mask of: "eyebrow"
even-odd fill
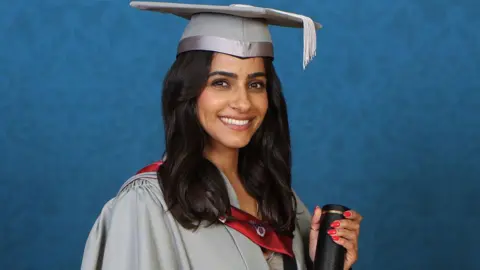
[[[220,75],[232,78],[238,78],[238,75],[234,73],[222,71],[215,71],[210,73],[209,73],[208,77],[211,77],[216,75]],[[260,77],[266,77],[266,74],[263,72],[256,72],[248,75],[247,78],[250,79]]]

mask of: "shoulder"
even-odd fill
[[[116,204],[123,201],[128,200],[144,201],[145,199],[149,199],[155,201],[160,205],[164,205],[163,194],[159,184],[157,174],[156,172],[158,168],[162,163],[162,161],[158,161],[144,167],[135,174],[125,181],[123,185],[119,189],[117,194],[113,200],[112,204]]]
[[[111,198],[104,204],[100,214],[96,221],[97,225],[105,226],[104,229],[109,228],[110,224],[115,220],[124,218],[128,216],[132,218],[140,213],[139,209],[148,209],[156,211],[160,213],[165,211],[167,208],[164,200],[162,191],[158,182],[157,176],[155,172],[145,172],[141,173],[138,173],[127,179],[117,192],[115,196]]]
[[[146,204],[151,206],[155,206],[159,207],[164,208],[165,204],[162,190],[159,185],[158,178],[155,172],[143,172],[135,175],[128,179],[121,187],[112,202],[112,207],[117,208],[121,207],[127,204],[131,206],[136,206],[138,207]]]
[[[167,266],[175,262],[175,254],[163,248],[161,252],[155,248],[172,245],[170,237],[174,227],[173,220],[167,212],[161,189],[155,172],[147,172],[134,175],[123,184],[116,195],[105,204],[87,238],[82,261],[82,269],[114,269],[118,270],[129,269],[149,269],[137,265],[142,262],[139,258],[140,254],[135,250],[146,250],[150,251],[140,256],[147,261],[160,264],[160,258],[166,268],[157,267],[156,269],[174,269]]]
[[[142,173],[133,176],[124,183],[113,198],[109,199],[103,206],[101,211],[94,223],[90,233],[88,243],[92,242],[96,244],[114,231],[120,230],[121,231],[128,227],[134,226],[136,221],[155,216],[159,219],[163,219],[167,208],[163,198],[163,195],[155,173]]]

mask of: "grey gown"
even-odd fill
[[[185,229],[176,222],[171,214],[165,211],[166,206],[155,172],[148,172],[136,175],[129,179],[121,188],[117,195],[106,203],[88,235],[81,267],[82,270],[198,270],[268,270],[269,266],[259,246],[242,234],[231,228],[222,224],[200,228],[195,232]],[[305,255],[308,250],[308,240],[310,227],[311,215],[305,206],[297,197],[298,208],[297,213],[298,220],[293,239],[293,249],[298,270],[306,270]],[[231,205],[239,208],[239,204],[234,190],[226,177],[222,174],[228,190]]]

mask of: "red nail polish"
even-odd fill
[[[352,216],[352,213],[350,211],[346,211],[345,213],[344,211],[344,216],[347,217],[347,218]]]
[[[340,238],[337,236],[332,236],[332,238],[334,241],[338,241]]]
[[[336,234],[336,230],[335,229],[331,229],[326,232],[330,235],[332,235]]]
[[[336,221],[332,223],[331,226],[334,227],[339,227],[340,226],[340,222],[338,221]]]

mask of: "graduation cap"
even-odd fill
[[[314,22],[311,18],[301,15],[274,9],[235,4],[228,6],[189,4],[158,2],[132,1],[130,6],[140,9],[176,15],[189,21],[178,44],[177,55],[187,51],[200,50],[213,51],[243,58],[254,57],[274,57],[273,44],[268,26],[272,25],[304,29],[304,48],[303,69],[312,59],[316,53],[316,30],[322,28],[321,24]]]

